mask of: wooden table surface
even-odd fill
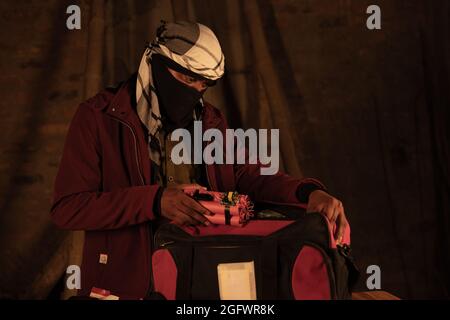
[[[367,291],[365,292],[356,292],[352,293],[352,300],[399,300],[401,299],[385,291]]]

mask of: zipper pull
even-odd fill
[[[175,241],[170,241],[162,243],[159,247],[162,248],[170,245],[175,243]]]
[[[349,257],[351,253],[351,247],[346,244],[342,245],[337,245],[338,250],[342,256],[347,257]]]

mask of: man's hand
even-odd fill
[[[317,212],[325,214],[326,216],[332,224],[337,223],[337,228],[335,236],[338,245],[341,243],[343,238],[344,232],[348,224],[345,214],[344,209],[342,202],[325,192],[320,190],[316,190],[309,195],[309,199],[307,208],[307,212]]]
[[[185,188],[193,187],[204,188],[197,185],[190,185],[186,184],[184,185],[180,185],[173,187],[169,187],[164,190],[161,199],[161,215],[173,221],[179,225],[209,225],[210,223],[204,215],[214,215],[200,204],[182,191]]]

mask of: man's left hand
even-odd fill
[[[309,199],[307,208],[307,212],[316,212],[323,213],[329,220],[332,224],[337,223],[337,228],[335,238],[339,245],[342,241],[345,230],[348,224],[345,214],[344,209],[342,202],[325,192],[321,190],[316,190],[309,195]]]

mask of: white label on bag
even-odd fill
[[[220,296],[220,300],[256,300],[256,290],[255,277],[254,262],[229,263],[219,264],[217,268],[218,272],[218,277]]]

